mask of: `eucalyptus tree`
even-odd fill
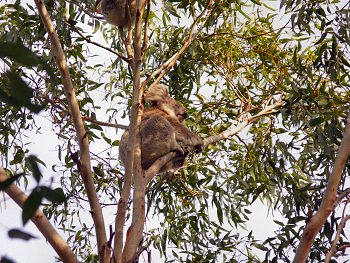
[[[23,222],[33,220],[63,262],[131,262],[156,249],[165,262],[262,262],[292,261],[296,252],[295,262],[329,260],[332,255],[343,256],[348,244],[341,232],[348,217],[345,212],[340,217],[336,212],[349,191],[346,187],[347,158],[349,153],[349,132],[345,130],[349,101],[347,48],[349,43],[347,22],[348,6],[326,1],[281,1],[280,10],[276,10],[263,1],[159,1],[149,2],[139,0],[134,29],[120,28],[107,24],[95,10],[95,1],[28,1],[4,2],[0,8],[0,54],[3,64],[0,81],[1,115],[1,186],[13,200],[19,193],[22,197],[18,202],[23,208]],[[175,173],[155,174],[175,154],[169,153],[144,172],[140,167],[140,140],[137,130],[144,107],[143,95],[147,88],[158,83],[166,85],[173,97],[188,109],[187,126],[204,139],[205,149],[201,154],[190,154],[186,165]],[[59,173],[60,187],[42,185],[41,158],[32,155],[21,138],[40,129],[36,121],[41,114],[51,119],[57,138],[57,161],[45,164]],[[269,209],[281,211],[288,223],[274,221],[280,228],[278,233],[269,233],[265,241],[256,240],[252,231],[242,231],[252,212],[252,204],[260,199]],[[125,169],[121,166],[117,155],[120,136],[123,130],[129,130],[129,151]],[[26,182],[28,176],[34,176],[38,184],[26,199],[15,183]],[[280,24],[276,18],[278,11],[290,15],[290,23]],[[49,222],[68,234],[68,240],[62,240]],[[157,226],[150,230],[148,221],[157,218]],[[107,228],[106,217],[113,217],[113,223]],[[82,217],[91,217],[92,221],[81,222]],[[310,235],[314,243],[303,243]],[[27,234],[20,232],[15,235],[24,238]]]

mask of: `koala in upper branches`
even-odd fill
[[[141,167],[146,170],[159,158],[172,151],[176,151],[177,155],[160,169],[159,173],[167,171],[175,171],[184,165],[187,156],[191,148],[198,152],[203,151],[203,140],[186,128],[183,124],[184,119],[188,117],[187,111],[183,105],[177,102],[169,96],[167,88],[163,85],[158,84],[149,89],[144,99],[152,105],[145,110],[141,119],[140,129],[141,141]],[[125,165],[128,136],[128,130],[122,136],[119,147],[119,154],[122,164]]]
[[[133,24],[135,23],[137,4],[137,0],[97,0],[95,7],[96,11],[101,1],[101,11],[103,16],[107,22],[113,25],[120,27],[129,29],[133,28]]]

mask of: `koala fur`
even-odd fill
[[[136,10],[137,0],[97,0],[95,10],[101,1],[101,11],[103,16],[107,22],[113,25],[120,27],[129,29],[132,28],[135,21],[136,15]]]
[[[177,102],[169,96],[167,88],[163,85],[158,84],[149,89],[145,97],[146,101],[151,103],[151,106],[145,110],[142,117],[140,126],[141,144],[141,164],[143,169],[146,170],[159,158],[174,150],[179,154],[176,156],[160,169],[159,173],[167,171],[175,171],[184,165],[187,156],[191,147],[197,152],[203,151],[203,141],[195,134],[186,128],[183,124],[184,119],[188,117],[187,111],[183,105]],[[119,147],[119,154],[122,164],[125,165],[126,159],[126,154],[128,135],[128,130],[122,136]]]

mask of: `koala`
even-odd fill
[[[124,28],[130,29],[132,28],[136,18],[137,0],[96,0],[95,10],[97,10],[101,1],[101,11],[103,16],[107,22],[113,25]]]
[[[188,116],[187,111],[183,105],[177,102],[169,96],[167,88],[163,85],[158,84],[149,89],[144,99],[152,105],[145,110],[141,119],[140,129],[141,143],[141,167],[146,170],[159,158],[172,151],[176,151],[177,155],[160,169],[159,173],[167,171],[175,171],[184,165],[187,155],[192,148],[197,152],[203,151],[203,140],[185,127],[183,122]],[[126,154],[128,135],[128,130],[122,136],[119,147],[119,154],[122,164],[125,165],[126,159]]]

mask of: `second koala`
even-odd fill
[[[145,100],[151,103],[151,107],[145,109],[140,125],[141,145],[141,164],[143,169],[146,170],[159,158],[172,151],[176,151],[178,155],[161,168],[159,173],[167,171],[175,171],[184,165],[188,152],[188,148],[192,147],[197,152],[203,151],[203,140],[186,128],[183,124],[184,119],[188,117],[187,111],[183,105],[177,102],[169,96],[167,88],[163,85],[158,84],[149,89],[146,94]],[[119,147],[119,156],[123,165],[125,165],[128,136],[128,130],[122,136]]]
[[[97,0],[95,6],[95,10],[99,10],[99,6],[100,6],[102,14],[106,21],[111,24],[120,27],[125,28],[130,30],[130,29],[134,28],[135,19],[136,19],[137,0]]]

